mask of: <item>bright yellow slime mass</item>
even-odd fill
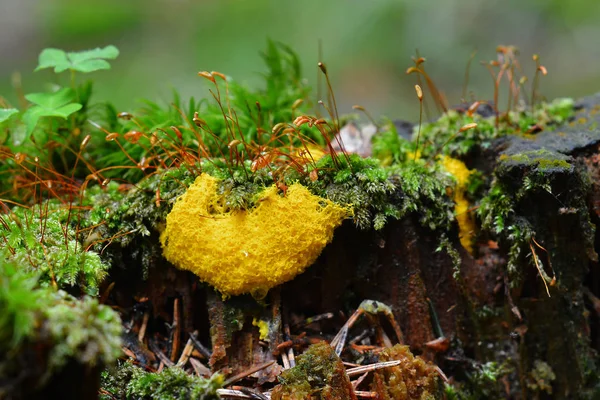
[[[280,195],[275,185],[263,191],[256,207],[250,210],[230,210],[225,206],[223,197],[216,193],[218,181],[210,175],[202,174],[177,201],[167,217],[166,229],[161,236],[164,257],[177,267],[191,271],[220,291],[224,296],[250,293],[256,297],[263,297],[270,288],[292,279],[313,264],[327,243],[331,241],[334,230],[349,213],[348,209],[310,193],[307,188],[299,184],[291,184],[285,196]]]
[[[459,227],[459,238],[462,245],[470,254],[473,254],[473,239],[476,229],[475,224],[469,212],[470,205],[466,197],[466,189],[471,172],[462,161],[445,156],[442,160],[442,164],[447,171],[455,177],[457,184],[454,190],[455,212],[456,217]]]

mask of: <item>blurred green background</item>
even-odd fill
[[[351,112],[352,104],[362,104],[374,115],[415,120],[418,115],[418,103],[414,91],[415,77],[404,74],[416,49],[427,58],[426,69],[453,105],[460,102],[466,64],[472,52],[478,50],[471,69],[470,89],[479,99],[491,99],[493,87],[489,74],[478,62],[495,58],[495,46],[513,44],[520,49],[522,62],[528,75],[532,75],[531,55],[538,52],[549,73],[541,82],[541,91],[547,97],[587,95],[600,90],[600,1],[596,0],[315,0],[294,1],[286,0],[210,0],[198,1],[176,0],[103,0],[0,0],[0,94],[16,104],[16,97],[12,82],[15,71],[20,71],[24,93],[43,90],[42,83],[56,78],[49,70],[33,73],[39,52],[47,46],[73,51],[114,44],[122,51],[111,71],[96,72],[90,76],[96,81],[96,100],[110,100],[122,111],[135,109],[140,97],[169,103],[173,87],[184,96],[206,97],[208,93],[197,70],[217,70],[251,86],[259,85],[264,66],[259,55],[268,38],[284,42],[299,53],[307,80],[315,88],[317,79],[318,43],[322,42],[323,58],[329,70],[341,114]]]

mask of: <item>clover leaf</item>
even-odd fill
[[[72,102],[75,98],[75,93],[73,89],[69,88],[64,88],[56,92],[50,93],[32,93],[25,96],[27,100],[35,104],[27,110],[23,116],[23,120],[27,126],[27,135],[32,132],[37,124],[39,119],[43,117],[60,117],[65,119],[71,114],[82,108],[81,104]]]
[[[1,123],[7,120],[13,115],[19,112],[17,111],[19,110],[12,108],[0,108],[0,123]]]
[[[35,71],[47,68],[54,68],[54,72],[58,73],[69,70],[87,73],[99,70],[110,69],[110,65],[107,59],[115,59],[119,54],[119,50],[114,46],[110,45],[103,48],[98,48],[91,50],[76,52],[66,52],[60,49],[48,48],[43,50],[39,57],[39,64]]]

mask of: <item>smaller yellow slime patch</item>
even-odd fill
[[[254,317],[252,323],[253,326],[257,326],[259,329],[259,338],[260,340],[269,341],[269,327],[268,322],[267,322],[263,320],[258,320]]]
[[[265,296],[269,289],[292,279],[313,263],[326,245],[332,240],[334,230],[350,213],[349,209],[312,194],[307,188],[297,183],[290,185],[285,196],[280,195],[275,185],[262,191],[256,207],[250,210],[229,210],[224,204],[224,197],[216,193],[218,180],[207,174],[201,174],[177,201],[167,217],[166,228],[160,237],[165,258],[179,268],[191,271],[220,291],[225,296],[249,293],[258,298]]]
[[[466,197],[466,191],[469,178],[472,172],[466,166],[462,161],[450,157],[444,156],[440,162],[449,173],[455,177],[457,184],[454,190],[455,212],[456,217],[459,227],[459,238],[462,246],[471,254],[473,254],[473,238],[476,231],[476,226],[469,212],[470,204]]]

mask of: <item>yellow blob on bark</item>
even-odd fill
[[[259,329],[259,338],[260,340],[269,341],[269,326],[268,322],[263,320],[259,320],[255,318],[253,318],[252,324],[253,326],[257,326]]]
[[[217,193],[217,179],[207,174],[201,174],[177,201],[167,217],[166,228],[160,237],[165,258],[179,268],[194,272],[202,280],[212,285],[225,296],[249,293],[258,298],[264,297],[269,289],[294,278],[312,264],[333,237],[334,230],[350,213],[349,209],[312,194],[307,188],[297,183],[290,185],[285,196],[281,195],[275,186],[269,187],[262,192],[255,208],[248,210],[230,210],[225,204],[225,198]]]
[[[457,184],[453,193],[453,198],[455,202],[455,213],[459,228],[459,238],[462,246],[471,254],[473,254],[473,238],[476,231],[476,227],[472,217],[469,211],[470,205],[466,195],[466,191],[468,182],[471,172],[462,161],[446,156],[442,158],[441,163],[447,171],[455,177]]]

